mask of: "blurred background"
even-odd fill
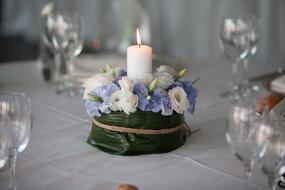
[[[126,47],[135,42],[134,41],[135,28],[139,27],[142,34],[143,43],[152,45],[155,54],[177,57],[185,62],[189,62],[193,63],[203,61],[218,59],[223,56],[219,46],[219,33],[222,19],[225,17],[252,14],[256,15],[260,18],[261,26],[260,48],[252,61],[255,63],[260,63],[269,64],[273,62],[285,63],[285,0],[279,0],[270,1],[266,0],[180,0],[176,1],[170,0],[61,0],[54,1],[56,11],[77,11],[83,16],[85,33],[83,53],[96,53],[102,51],[112,51],[125,55]],[[0,0],[0,6],[1,10],[0,19],[0,63],[13,61],[38,59],[40,55],[42,21],[41,13],[43,6],[51,1],[45,0]]]

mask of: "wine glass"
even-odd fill
[[[258,45],[260,38],[260,29],[261,31],[260,21],[258,17],[254,15],[250,15],[245,17],[245,19],[248,21],[249,29],[247,36],[247,37],[249,41],[249,52],[251,56],[255,55],[258,49]]]
[[[281,131],[277,121],[272,119],[269,114],[269,109],[267,106],[263,111],[260,121],[254,123],[253,128],[250,133],[249,137],[253,143],[251,143],[252,147],[251,147],[258,161],[262,162],[262,170],[267,176],[269,180],[269,184],[270,188],[275,189],[276,184],[275,179],[280,178],[281,174],[285,172],[285,161],[284,163],[285,155],[285,138],[284,140],[285,135]]]
[[[259,21],[257,17],[252,15],[250,16],[242,16],[231,18],[224,18],[222,22],[220,34],[220,45],[225,54],[233,63],[232,68],[232,72],[236,75],[233,84],[233,91],[241,90],[240,94],[246,93],[251,90],[257,89],[250,86],[247,77],[246,71],[248,67],[248,59],[250,56],[255,54],[258,48],[258,45],[260,33],[260,26]]]
[[[10,122],[9,117],[0,113],[0,170],[3,166],[4,167],[5,164],[9,154],[8,147],[9,149],[9,132]]]
[[[227,122],[226,133],[226,139],[232,151],[239,161],[243,163],[245,174],[245,184],[246,186],[249,180],[252,175],[252,168],[256,160],[261,157],[263,152],[256,148],[256,141],[253,139],[256,137],[254,134],[256,127],[258,127],[260,122],[260,117],[256,114],[255,109],[255,101],[248,99],[238,99],[234,102],[233,102],[230,108],[229,114]]]
[[[279,131],[276,131],[272,137],[271,137],[269,142],[266,147],[266,151],[262,159],[261,158],[261,163],[262,167],[261,168],[263,172],[268,178],[268,184],[271,189],[274,190],[276,189],[277,179],[281,179],[280,178],[285,171],[285,137],[283,133]]]
[[[72,81],[71,75],[73,71],[73,62],[76,56],[78,56],[82,50],[83,46],[83,22],[82,17],[78,13],[72,12],[66,12],[64,13],[52,13],[47,15],[43,37],[45,43],[55,54],[55,79],[58,83],[56,92],[59,94],[66,92],[71,96],[75,95],[76,91],[75,85]]]
[[[16,164],[17,154],[25,150],[29,142],[31,129],[32,129],[32,121],[31,106],[29,98],[25,94],[21,93],[13,92],[9,92],[5,93],[0,93],[0,107],[1,115],[5,115],[5,116],[9,117],[10,121],[10,131],[9,129],[10,134],[9,157],[10,176],[9,179],[9,189],[16,190],[15,179],[15,168]]]

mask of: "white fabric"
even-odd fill
[[[78,97],[71,98],[63,96],[59,96],[54,93],[54,86],[43,82],[40,75],[39,62],[30,61],[26,63],[4,65],[0,65],[0,92],[10,90],[26,92],[31,97],[34,120],[34,127],[30,143],[26,151],[19,155],[17,166],[17,184],[19,190],[73,190],[114,189],[119,183],[128,183],[136,185],[142,190],[190,190],[203,190],[207,189],[216,190],[238,190],[243,189],[243,170],[242,165],[234,156],[229,149],[224,138],[225,118],[227,107],[224,100],[220,99],[219,93],[227,88],[225,79],[214,74],[217,71],[221,72],[222,67],[217,68],[201,66],[193,68],[188,78],[195,78],[195,73],[200,75],[201,81],[196,83],[200,93],[196,115],[192,116],[186,115],[186,120],[193,130],[201,127],[201,131],[195,134],[180,148],[172,152],[163,154],[136,156],[119,156],[107,154],[92,147],[86,143],[90,128],[90,122],[85,113],[83,101]],[[249,189],[259,190],[266,189],[267,179],[256,166],[253,176],[252,182]],[[8,173],[3,171],[0,175],[0,189],[7,189]],[[91,59],[82,59],[77,62],[86,61]]]

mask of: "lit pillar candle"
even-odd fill
[[[150,46],[142,45],[141,42],[139,32],[137,28],[137,45],[134,45],[127,48],[127,72],[128,78],[133,80],[139,77],[139,76],[143,76],[145,74],[151,74],[152,72],[152,49]]]

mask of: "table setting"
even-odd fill
[[[58,11],[53,3],[48,3],[41,11],[41,55],[39,59],[0,65],[0,189],[22,190],[101,189],[127,190],[132,189],[177,189],[181,190],[196,189],[230,189],[277,190],[285,188],[285,102],[283,90],[284,84],[283,70],[278,66],[276,75],[276,68],[269,65],[261,67],[252,63],[262,40],[260,18],[254,15],[224,16],[220,21],[218,40],[223,57],[228,63],[221,63],[221,60],[210,60],[196,64],[182,62],[177,58],[153,52],[152,43],[145,43],[140,27],[133,27],[131,44],[120,46],[120,51],[125,47],[124,54],[111,51],[92,54],[81,54],[84,49],[84,34],[88,27],[82,15],[74,11]]]

